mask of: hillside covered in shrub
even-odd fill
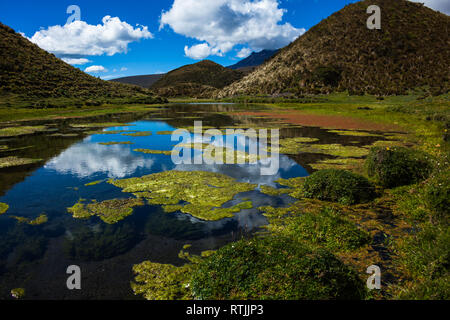
[[[105,81],[89,75],[67,64],[53,55],[43,50],[7,26],[0,23],[0,97],[4,98],[14,96],[22,100],[28,100],[35,101],[41,99],[61,98],[99,99],[132,99],[152,101],[149,91],[140,87]]]
[[[419,3],[415,3],[404,0],[379,0],[377,1],[361,1],[347,6],[321,22],[291,44],[280,51],[277,55],[240,81],[232,84],[220,92],[219,97],[240,95],[273,94],[288,92],[297,94],[310,93],[314,94],[348,90],[349,94],[365,94],[387,95],[404,94],[409,90],[417,88],[426,89],[435,94],[449,92],[449,78],[450,56],[448,56],[450,20],[449,16],[432,10]],[[366,23],[369,16],[366,11],[369,6],[375,4],[381,8],[381,30],[369,30]]]
[[[195,64],[183,66],[168,73],[151,87],[155,92],[163,96],[171,96],[169,97],[182,96],[201,97],[212,93],[217,89],[221,89],[242,78],[244,74],[239,71],[229,69],[209,60],[205,60]]]

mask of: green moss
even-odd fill
[[[43,160],[41,159],[35,159],[21,158],[14,156],[4,158],[0,158],[0,168],[7,168],[11,167],[27,165],[35,163],[40,162]]]
[[[157,135],[173,135],[171,134],[175,131],[161,131],[157,132]]]
[[[123,136],[138,137],[144,137],[151,136],[152,134],[152,132],[144,131],[142,132],[130,133],[126,133],[122,134]]]
[[[93,216],[97,216],[107,224],[113,224],[118,222],[124,219],[133,213],[133,208],[137,206],[143,206],[144,202],[140,199],[135,199],[132,198],[128,199],[119,199],[107,200],[99,203],[95,201],[88,204],[84,204],[82,200],[81,200],[71,208],[68,208],[68,212],[72,214],[74,218],[81,219],[85,219],[89,218]]]
[[[373,178],[376,182],[384,187],[389,188],[417,183],[427,178],[430,173],[432,168],[430,158],[425,153],[411,149],[401,147],[387,148],[377,147],[371,149],[366,161],[366,166],[369,177]]]
[[[283,194],[290,193],[291,191],[290,189],[282,188],[278,189],[268,186],[265,185],[261,185],[260,190],[261,193],[266,194],[272,196],[280,196]]]
[[[116,134],[129,133],[133,131],[125,130],[112,130],[110,131],[91,131],[85,132],[86,134],[93,135],[112,135]]]
[[[21,299],[25,297],[25,289],[23,288],[16,288],[11,290],[11,296],[16,299]]]
[[[176,267],[172,265],[154,263],[147,261],[144,262],[133,267],[133,272],[136,274],[135,281],[131,283],[131,287],[135,295],[141,295],[148,300],[191,300],[192,298],[189,283],[189,279],[192,272],[192,265],[188,264],[182,267]]]
[[[370,235],[366,232],[357,227],[354,223],[342,217],[342,214],[329,208],[323,208],[317,212],[304,211],[295,205],[285,210],[290,215],[278,216],[278,220],[270,219],[271,225],[270,230],[277,230],[277,232],[304,242],[327,248],[332,251],[352,251],[370,243],[371,239]]]
[[[44,131],[47,129],[46,126],[20,126],[16,127],[12,127],[4,128],[0,129],[0,137],[9,137],[25,135],[32,134],[38,132]]]
[[[94,123],[76,124],[71,124],[71,127],[78,128],[99,128],[116,127],[129,126],[133,126],[129,124],[119,123],[110,122],[108,123]]]
[[[369,132],[359,131],[341,130],[331,130],[327,131],[330,133],[334,133],[343,136],[347,136],[366,137],[383,137],[383,135],[371,133]]]
[[[302,152],[305,153],[313,153],[324,154],[333,156],[338,157],[361,157],[366,156],[369,152],[366,148],[362,148],[353,146],[345,146],[338,144],[308,144],[300,142],[303,139],[314,139],[312,138],[293,138],[291,139],[281,139],[279,152],[282,154],[291,154],[296,155]]]
[[[177,171],[167,171],[138,178],[134,178],[121,180],[111,180],[110,183],[120,188],[125,192],[132,193],[138,197],[146,198],[150,204],[163,205],[165,210],[171,212],[180,210],[184,213],[186,213],[203,220],[219,220],[226,217],[232,217],[234,213],[251,207],[251,203],[245,202],[229,208],[221,208],[225,203],[232,200],[239,193],[255,190],[256,185],[245,183],[238,183],[233,178],[223,175],[215,173],[198,171],[191,172]]]
[[[161,154],[169,156],[172,154],[172,151],[157,150],[145,149],[135,149],[134,152],[138,152],[148,154]]]
[[[303,195],[307,198],[314,198],[320,200],[338,202],[342,204],[348,205],[367,202],[373,200],[375,196],[375,189],[366,178],[347,171],[341,170],[329,169],[316,172],[306,178],[303,187]]]
[[[35,219],[31,219],[23,217],[13,216],[10,217],[14,219],[15,219],[20,223],[22,223],[27,224],[32,226],[36,226],[44,224],[48,222],[48,218],[47,215],[43,214],[40,215],[40,216]]]
[[[227,245],[199,263],[195,268],[191,280],[192,294],[196,299],[209,300],[255,300],[312,300],[335,299],[363,299],[366,293],[364,284],[356,274],[330,253],[324,250],[313,250],[290,238],[269,236],[262,238],[256,238],[249,240],[243,240]]]
[[[106,180],[97,180],[99,181],[95,181],[85,184],[85,186],[92,186],[100,184]]]
[[[126,142],[113,142],[101,143],[98,144],[106,146],[117,145],[131,145],[135,143],[128,141]]]
[[[280,179],[276,181],[276,182],[282,186],[290,187],[288,193],[291,197],[296,198],[298,199],[303,198],[303,186],[305,181],[305,177],[296,177],[298,178],[284,179],[280,178]]]
[[[6,213],[9,208],[9,205],[5,203],[1,203],[0,201],[0,215]]]
[[[363,159],[347,158],[338,158],[336,159],[332,159],[322,160],[310,165],[314,170],[337,169],[346,170],[350,170],[359,167],[363,165],[364,161]]]

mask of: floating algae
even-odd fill
[[[90,131],[86,132],[87,134],[92,135],[110,135],[117,134],[128,133],[132,133],[136,131],[122,130],[113,130],[111,131]]]
[[[43,131],[47,129],[47,127],[45,126],[20,126],[18,127],[12,127],[4,128],[0,129],[0,137],[11,137],[25,135],[32,134],[34,133]]]
[[[12,297],[16,299],[21,299],[25,297],[25,289],[23,288],[14,288],[16,289],[12,289],[11,292],[10,291]]]
[[[12,157],[0,158],[0,169],[2,168],[6,168],[25,165],[36,163],[42,161],[42,159],[35,159],[21,158],[14,156],[10,156]]]
[[[204,158],[212,161],[217,160],[217,162],[233,164],[240,163],[240,164],[247,163],[254,163],[263,158],[261,155],[247,153],[247,152],[230,148],[223,146],[218,146],[206,143],[182,143],[177,145],[177,148],[189,148],[194,150],[198,150],[204,152],[203,154]],[[216,154],[216,151],[220,151]]]
[[[71,124],[70,126],[74,128],[100,128],[105,127],[103,128],[110,127],[114,127],[129,126],[133,126],[129,124],[119,123],[88,123],[86,124]]]
[[[145,149],[135,149],[134,152],[138,152],[148,154],[161,154],[170,156],[172,153],[172,151],[157,150]]]
[[[135,143],[128,141],[125,142],[113,142],[101,143],[98,144],[106,146],[117,145],[131,145]]]
[[[287,192],[291,197],[299,199],[303,198],[303,187],[305,179],[304,177],[296,177],[298,178],[284,179],[281,178],[276,181],[279,185],[284,186],[289,188]]]
[[[366,132],[360,131],[341,130],[330,130],[327,132],[337,134],[341,136],[346,136],[365,137],[383,137],[383,135]]]
[[[28,218],[23,217],[13,216],[11,218],[15,219],[20,223],[28,224],[29,225],[36,226],[41,225],[49,221],[47,215],[43,214],[40,215],[40,216],[33,220]]]
[[[152,132],[146,131],[141,131],[143,132],[129,133],[125,133],[121,134],[124,136],[137,137],[144,137],[151,136],[152,134]]]
[[[6,212],[9,208],[9,205],[5,203],[0,203],[0,215],[6,213]]]
[[[292,190],[290,189],[285,188],[283,189],[277,189],[269,186],[263,185],[260,188],[260,192],[267,195],[272,196],[280,196],[284,194],[292,192]]]
[[[157,131],[157,135],[172,135],[174,131],[159,131],[158,133]]]
[[[144,202],[140,199],[128,198],[130,199],[119,199],[107,200],[99,203],[94,200],[92,203],[86,204],[81,200],[76,204],[72,207],[67,209],[69,213],[73,215],[74,218],[81,219],[87,219],[93,216],[97,216],[101,219],[108,224],[113,224],[118,222],[124,219],[129,216],[133,213],[133,208],[139,206],[143,206]]]
[[[97,185],[105,181],[106,180],[97,180],[99,181],[95,181],[88,183],[86,183],[85,186],[92,186]]]
[[[250,209],[252,206],[251,202],[244,202],[230,208],[221,208],[225,203],[232,200],[237,194],[254,190],[257,185],[236,182],[233,178],[222,174],[199,171],[190,172],[178,171],[167,171],[138,178],[134,178],[121,180],[111,180],[108,182],[122,189],[123,192],[131,193],[140,198],[146,198],[150,204],[158,205],[162,205],[165,211],[171,212],[178,211],[191,215],[200,219],[210,221],[219,220],[232,216],[243,209]]]
[[[331,159],[323,160],[313,164],[309,165],[315,170],[333,169],[337,169],[350,170],[359,167],[363,164],[364,160],[363,159],[347,158],[339,158],[335,159]]]

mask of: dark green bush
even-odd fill
[[[313,198],[321,200],[337,202],[348,205],[367,202],[373,200],[375,197],[375,189],[367,179],[361,176],[348,171],[332,169],[317,171],[307,178],[305,179],[304,188],[304,196],[307,198]]]
[[[428,184],[425,191],[425,197],[428,208],[432,211],[433,215],[439,219],[444,218],[448,218],[450,211],[450,172],[447,171],[432,178]]]
[[[427,178],[433,169],[429,158],[425,153],[411,149],[402,147],[385,148],[383,147],[376,147],[371,149],[366,161],[366,166],[369,177],[373,178],[378,183],[384,187],[391,188],[417,183]]]
[[[250,299],[291,300],[360,299],[364,298],[366,293],[365,286],[356,273],[350,269],[328,251],[322,250],[314,251],[290,238],[278,237],[266,237],[240,241],[228,245],[220,249],[214,254],[200,263],[193,274],[191,282],[193,295],[197,298],[204,299]]]

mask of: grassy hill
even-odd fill
[[[450,17],[419,4],[403,0],[370,0],[351,4],[321,22],[280,52],[269,61],[241,80],[227,87],[219,93],[220,97],[240,95],[273,94],[287,92],[299,94],[308,93],[325,93],[348,90],[350,94],[365,94],[390,95],[407,93],[410,89],[421,88],[436,94],[449,92],[449,78],[450,56],[448,52],[449,45]],[[368,5],[379,5],[382,11],[382,30],[369,30],[365,24],[369,16],[366,12]]]
[[[195,64],[183,66],[168,73],[153,85],[150,89],[163,96],[187,96],[196,97],[208,95],[217,89],[221,89],[242,78],[244,73],[238,71],[232,70],[208,60],[204,60]]]
[[[147,103],[158,102],[151,97],[151,92],[140,87],[104,81],[89,75],[67,64],[53,55],[43,50],[7,26],[0,23],[0,104],[7,105],[12,103],[16,105],[18,101],[25,102],[24,106],[47,107],[70,103],[82,104],[88,101],[92,104],[107,102],[118,102],[122,101]]]

